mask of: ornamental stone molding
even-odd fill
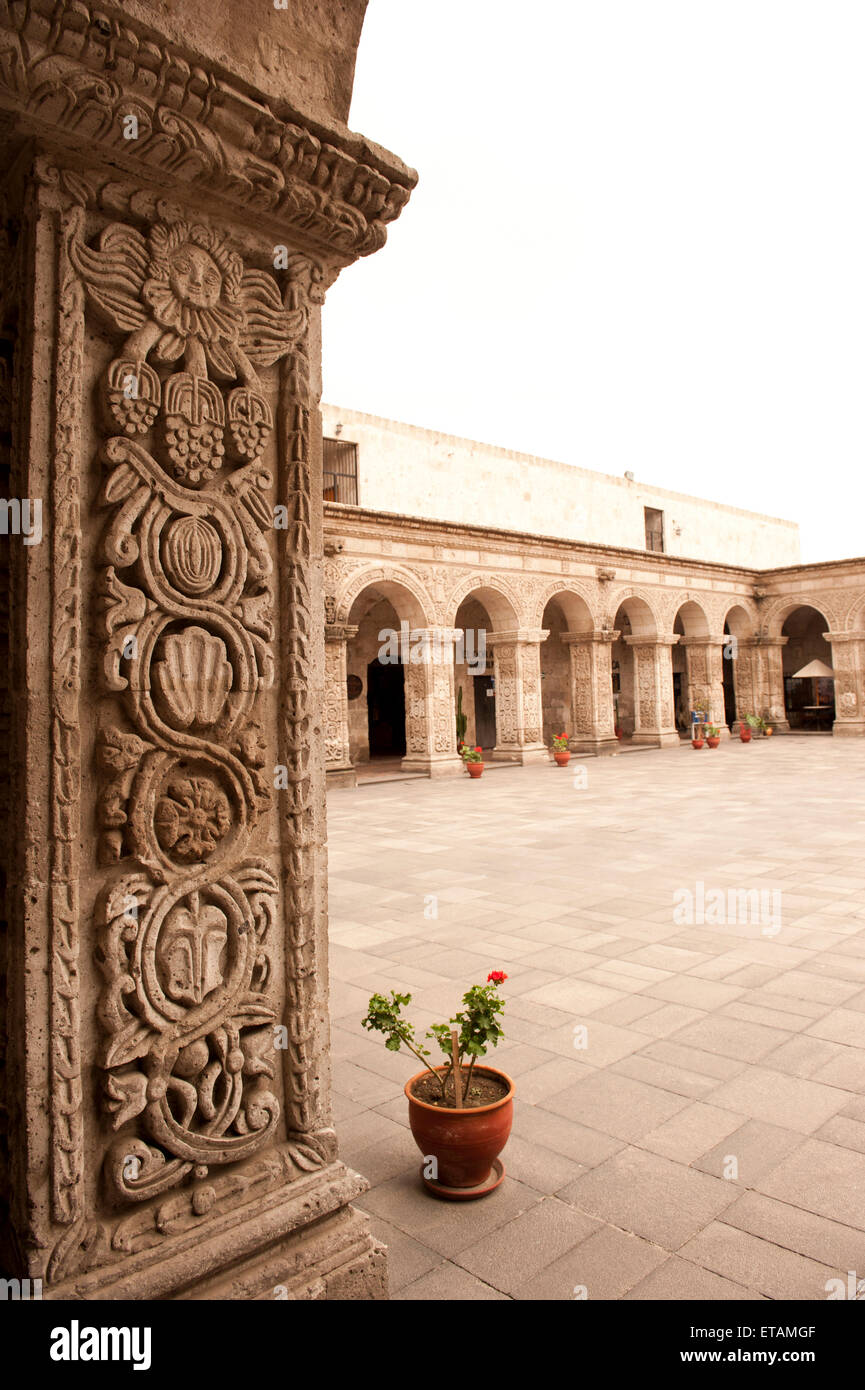
[[[39,547],[10,546],[10,708],[12,839],[8,868],[7,1107],[4,1274],[41,1279],[47,1299],[271,1298],[278,1282],[292,1299],[384,1296],[385,1262],[364,1218],[349,1205],[366,1184],[339,1161],[328,1087],[326,902],[323,849],[325,755],[345,756],[339,658],[351,629],[323,629],[319,308],[341,268],[379,248],[414,185],[413,171],[343,127],[363,3],[323,0],[315,18],[296,1],[264,16],[257,58],[237,26],[237,72],[212,55],[231,29],[226,8],[136,0],[124,7],[34,1],[0,6],[0,134],[4,147],[1,355],[11,431],[0,440],[17,496],[44,498],[46,536]],[[307,89],[315,114],[304,115],[294,90]],[[305,60],[285,61],[300,30]]]

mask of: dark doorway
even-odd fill
[[[383,664],[376,660],[369,663],[367,670],[367,696],[369,743],[370,758],[381,757],[402,757],[406,754],[405,720],[404,668],[401,663]]]
[[[496,739],[496,729],[494,679],[491,675],[474,676],[475,733],[476,745],[484,749],[491,749],[495,747]]]
[[[722,656],[723,686],[725,721],[728,727],[732,727],[738,717],[743,720],[748,711],[742,711],[737,717],[734,674],[732,653],[728,655],[730,651],[730,641],[728,640],[724,647]],[[730,632],[729,627],[725,625],[724,632],[729,640]]]

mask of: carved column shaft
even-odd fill
[[[549,635],[546,630],[518,630],[487,633],[487,645],[493,647],[496,718],[496,744],[492,757],[525,763],[547,760],[549,755],[543,741],[541,694],[540,645]]]
[[[835,675],[835,720],[833,726],[833,736],[865,736],[865,635],[854,632],[827,632],[822,635],[832,645],[832,665]]]
[[[689,716],[692,709],[705,711],[708,721],[718,726],[721,737],[729,737],[730,732],[725,716],[723,662],[727,638],[722,635],[714,637],[680,637],[679,644],[685,648],[686,670],[686,699]]]
[[[347,685],[347,642],[357,635],[358,626],[328,623],[325,628],[324,712],[325,726],[325,754],[328,785],[356,785],[356,773],[351,761]]]
[[[43,540],[11,553],[12,824],[8,854],[9,1220],[2,1234],[4,1273],[43,1280],[46,1298],[271,1298],[277,1282],[295,1297],[380,1296],[383,1262],[365,1220],[348,1205],[365,1184],[338,1161],[329,1100],[324,832],[325,656],[321,562],[320,304],[340,269],[379,247],[415,181],[411,172],[348,135],[334,113],[286,121],[251,94],[252,58],[238,81],[109,5],[104,13],[37,0],[25,7],[0,7],[0,133],[5,153],[0,261],[4,321],[0,335],[14,335],[14,490],[43,504]],[[204,11],[177,0],[171,22],[198,21]],[[262,20],[281,35],[293,18]]]
[[[671,653],[671,648],[679,639],[676,634],[654,638],[625,637],[625,642],[633,649],[634,665],[635,723],[633,742],[660,746],[675,745],[680,741],[675,726]]]
[[[572,750],[587,752],[613,752],[618,750],[618,740],[615,733],[615,715],[613,702],[611,648],[620,635],[618,631],[597,630],[591,634],[564,632],[560,639],[569,646],[570,657],[571,733],[569,745]]]
[[[464,768],[456,750],[454,659],[454,646],[461,634],[459,629],[437,627],[411,630],[408,648],[403,655],[405,663],[406,755],[401,764],[404,771],[421,771],[432,777],[460,775]]]
[[[785,636],[770,638],[762,636],[756,638],[751,648],[755,713],[768,718],[776,733],[789,732],[789,723],[787,719],[784,692],[783,649],[789,639]]]

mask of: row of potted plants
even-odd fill
[[[720,741],[720,728],[716,724],[695,722],[693,726],[692,745],[693,749],[701,749],[705,742],[709,748],[718,748]],[[754,733],[759,733],[768,737],[772,735],[774,729],[760,716],[749,714],[740,722],[739,735],[740,741],[744,743],[750,742]]]
[[[484,770],[483,751],[480,746],[472,748],[458,740],[458,752],[463,761],[467,771],[472,778],[477,778],[481,776]],[[553,736],[553,755],[557,766],[567,766],[570,760],[569,737],[567,733],[562,732]]]

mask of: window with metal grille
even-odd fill
[[[664,511],[648,507],[644,507],[646,546],[648,551],[664,552]]]
[[[357,470],[357,445],[340,439],[324,437],[323,442],[323,497],[327,501],[357,505],[358,501]]]

